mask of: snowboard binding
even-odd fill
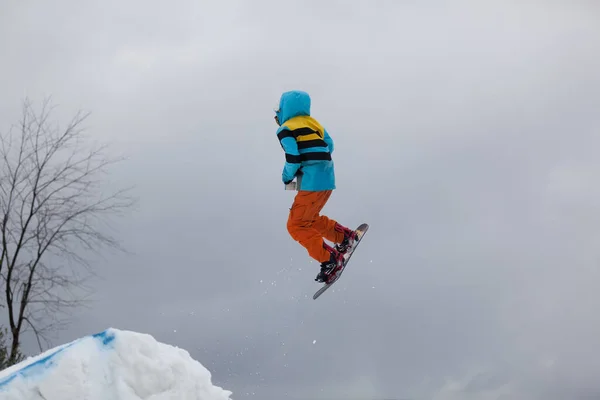
[[[344,240],[340,243],[335,245],[335,249],[339,252],[345,254],[348,250],[352,248],[354,244],[358,237],[358,235],[356,231],[350,229],[343,226],[338,223],[335,227],[336,231],[344,233]]]
[[[317,276],[316,275],[315,281],[323,283],[328,283],[332,281],[336,273],[343,267],[344,263],[344,257],[345,253],[339,251],[335,248],[331,247],[325,243],[322,245],[331,253],[330,260],[321,263],[321,269]]]

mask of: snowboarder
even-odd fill
[[[344,255],[357,238],[356,232],[325,216],[320,214],[335,188],[334,164],[331,155],[334,149],[334,142],[325,128],[314,118],[310,114],[311,100],[309,94],[303,91],[285,91],[281,96],[278,108],[275,112],[275,120],[278,126],[277,136],[285,153],[285,162],[282,174],[283,183],[288,186],[295,178],[297,192],[288,216],[287,227],[289,234],[307,250],[309,256],[321,263],[321,269],[315,279],[318,282],[326,282],[329,273],[342,264]],[[334,243],[335,247],[328,245],[324,239]]]

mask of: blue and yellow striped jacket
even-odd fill
[[[311,99],[307,92],[300,91],[290,91],[282,94],[277,112],[277,116],[280,126],[276,134],[285,153],[285,162],[282,174],[283,183],[293,180],[297,175],[298,189],[309,191],[335,190],[335,180],[334,165],[331,155],[334,149],[334,143],[328,132],[317,120],[310,116]]]

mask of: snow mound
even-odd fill
[[[94,335],[84,337],[67,344],[54,348],[0,372],[0,400],[7,400],[196,400],[229,400],[232,393],[212,384],[210,372],[184,350],[157,341],[150,335],[110,328]]]

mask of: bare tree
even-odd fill
[[[44,101],[38,113],[26,99],[23,104],[22,117],[18,125],[0,137],[0,233],[2,242],[0,258],[0,275],[11,339],[9,365],[17,361],[22,334],[31,329],[42,351],[42,341],[48,342],[46,336],[66,321],[58,316],[62,313],[67,314],[69,309],[83,305],[84,296],[75,292],[85,289],[83,281],[93,273],[84,254],[90,251],[96,253],[103,247],[121,248],[116,240],[101,229],[107,217],[124,210],[133,204],[123,190],[107,196],[103,191],[101,176],[107,172],[106,167],[119,159],[107,159],[103,153],[105,147],[86,147],[81,125],[88,115],[79,111],[63,129],[49,120],[52,108],[48,99]]]

